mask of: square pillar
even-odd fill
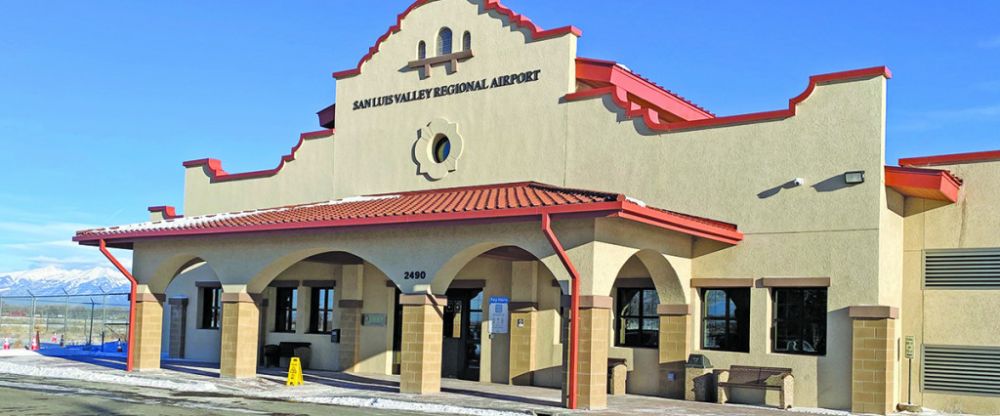
[[[895,369],[896,347],[895,319],[898,315],[898,309],[887,306],[853,306],[848,309],[852,322],[852,413],[863,413],[886,414],[895,411]]]
[[[607,296],[580,296],[578,375],[577,405],[579,409],[588,409],[592,410],[603,409],[607,408],[608,356],[610,343],[612,298]]]
[[[345,299],[341,299],[338,305],[340,312],[340,323],[339,366],[342,372],[356,372],[358,363],[360,362],[360,347],[362,312],[363,303],[361,300]]]
[[[163,295],[148,293],[136,293],[134,335],[134,345],[129,345],[128,348],[133,348],[133,371],[156,371],[160,369],[163,311]]]
[[[342,280],[341,299],[338,304],[340,311],[339,327],[341,332],[339,348],[339,368],[345,372],[356,372],[360,359],[360,351],[363,298],[363,286],[364,264],[342,265]]]
[[[691,350],[690,341],[692,335],[691,328],[691,306],[687,304],[666,305],[660,304],[657,308],[659,319],[659,382],[659,391],[661,396],[676,399],[694,400],[693,394],[689,399],[685,388],[686,378],[685,365]]]
[[[443,311],[447,303],[447,298],[424,294],[407,294],[400,296],[399,301],[403,309],[403,318],[400,384],[400,392],[406,394],[432,394],[440,392],[442,360],[443,330]]]
[[[532,375],[536,367],[535,348],[537,344],[537,331],[536,316],[537,304],[530,302],[511,302],[509,364],[510,385],[531,385],[533,380]]]
[[[228,378],[251,378],[256,376],[258,345],[259,317],[259,308],[249,294],[244,292],[234,293],[224,293],[222,295],[222,324],[220,362],[220,376]]]
[[[533,373],[537,368],[535,352],[537,341],[537,322],[538,265],[537,261],[512,261],[510,316],[509,373],[509,384],[514,385],[531,385],[533,381]]]

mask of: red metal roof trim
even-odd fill
[[[226,172],[222,167],[222,162],[217,159],[207,158],[183,162],[183,166],[187,168],[201,166],[205,168],[212,182],[221,182],[255,178],[267,177],[275,175],[284,167],[286,163],[295,160],[295,155],[306,139],[309,140],[329,137],[334,135],[335,130],[323,130],[319,131],[302,133],[297,144],[291,150],[290,154],[282,156],[278,166],[272,169],[240,173],[232,174]]]
[[[174,206],[164,205],[166,206],[152,206],[147,208],[150,213],[159,212],[164,219],[172,219],[183,218],[183,215],[176,214],[176,210]]]
[[[561,188],[530,182],[410,192],[393,195],[380,195],[350,198],[327,202],[260,210],[211,215],[90,230],[79,231],[73,240],[82,243],[93,243],[102,239],[112,242],[127,242],[139,239],[178,236],[194,236],[271,231],[411,224],[453,221],[500,220],[507,219],[524,220],[541,215],[580,214],[591,216],[615,216],[730,244],[737,244],[744,237],[734,225],[648,207],[617,194]]]
[[[653,109],[641,108],[631,101],[626,90],[617,86],[612,86],[580,91],[566,95],[564,100],[575,101],[609,95],[616,105],[625,110],[627,116],[631,118],[641,117],[648,128],[654,131],[676,131],[700,128],[707,128],[766,121],[778,120],[793,117],[796,113],[796,106],[810,96],[817,85],[821,84],[881,76],[891,79],[891,73],[886,66],[869,68],[811,76],[807,87],[804,92],[789,100],[789,105],[787,109],[686,121],[661,121]]]
[[[659,111],[668,113],[681,120],[696,120],[716,117],[715,115],[681,96],[656,84],[648,79],[612,61],[577,57],[576,62],[576,76],[578,80],[598,88],[612,86],[624,89],[630,94],[651,105]],[[630,100],[634,104],[642,105]]]
[[[945,201],[955,203],[958,199],[958,195],[962,184],[961,180],[945,170],[885,166],[885,185],[906,196],[934,200]]]
[[[505,6],[498,0],[485,0],[482,7],[486,11],[494,11],[507,17],[513,26],[524,28],[530,32],[532,40],[539,40],[561,36],[567,34],[582,36],[582,31],[574,26],[568,26],[547,30],[543,30],[526,17],[515,12]],[[396,23],[386,31],[360,60],[355,68],[332,73],[333,77],[339,79],[359,75],[363,64],[374,56],[378,51],[381,44],[391,35],[400,31],[402,22],[410,12],[429,2],[428,0],[418,0],[413,3],[402,13],[397,16]]]
[[[988,151],[952,154],[899,159],[900,166],[924,166],[945,165],[969,163],[993,161],[1000,161],[1000,150]]]

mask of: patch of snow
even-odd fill
[[[444,404],[411,402],[397,400],[378,398],[348,397],[315,397],[298,399],[296,401],[320,404],[326,404],[350,407],[369,408],[385,410],[421,412],[432,414],[447,414],[477,416],[524,416],[530,413],[464,407]]]
[[[647,205],[644,201],[634,198],[630,197],[626,197],[626,200],[641,207],[647,207]]]
[[[215,384],[206,382],[187,382],[183,383],[166,380],[162,378],[148,378],[120,372],[110,373],[87,371],[76,368],[53,366],[35,366],[21,364],[0,360],[0,373],[37,377],[78,380],[92,382],[128,385],[180,391],[213,392],[218,390]]]
[[[380,196],[357,196],[315,203],[283,207],[204,215],[193,217],[184,217],[160,221],[154,221],[88,230],[89,232],[124,231],[139,231],[172,230],[200,224],[211,221],[230,220],[260,214],[281,212],[295,209],[324,206],[330,206],[343,204],[375,201],[399,198],[401,195],[384,195]]]
[[[848,411],[835,410],[831,409],[817,408],[795,407],[788,409],[793,412],[805,413],[821,415],[836,416],[849,416],[853,414]]]

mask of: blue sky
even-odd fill
[[[229,172],[273,168],[303,132],[317,129],[314,112],[333,102],[335,85],[330,72],[350,68],[408,5],[410,0],[266,2],[109,2],[20,2],[0,0],[0,163],[9,170],[0,179],[0,272],[52,264],[79,267],[105,263],[94,248],[76,248],[68,241],[75,229],[147,220],[147,205],[182,205],[182,161],[205,157],[221,158]],[[779,109],[805,88],[808,75],[886,64],[896,75],[889,83],[888,162],[904,157],[1000,148],[1000,2],[839,2],[836,6],[800,1],[746,2],[574,1],[506,0],[505,4],[546,28],[571,24],[582,28],[579,55],[618,61],[720,115]]]

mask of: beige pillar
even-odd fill
[[[660,372],[659,389],[661,396],[669,398],[694,400],[687,397],[685,386],[687,378],[685,372],[685,365],[691,350],[690,342],[691,334],[691,307],[687,304],[678,304],[676,305],[658,305],[657,310],[659,317],[659,368]]]
[[[128,348],[134,348],[133,355],[133,371],[155,371],[160,369],[163,311],[164,295],[148,293],[137,293],[135,306],[134,345],[129,345]]]
[[[339,366],[343,372],[356,372],[360,359],[360,346],[363,300],[363,284],[364,264],[344,265],[342,269],[342,279],[341,299],[338,304],[340,311],[340,321],[339,326],[341,331],[339,349]]]
[[[424,294],[406,294],[399,297],[403,309],[402,352],[400,382],[400,392],[408,394],[432,394],[440,392],[443,334],[443,310],[447,303],[447,298]]]
[[[853,322],[852,359],[852,413],[863,413],[886,414],[895,411],[895,370],[896,348],[895,320],[898,314],[897,308],[886,306],[853,306],[848,309]]]
[[[532,375],[536,368],[536,362],[535,351],[537,343],[537,326],[536,322],[537,308],[538,263],[533,261],[519,261],[512,263],[511,295],[510,312],[509,382],[513,385],[531,385],[533,380]]]
[[[259,310],[257,305],[248,293],[243,292],[235,293],[224,293],[222,295],[222,324],[220,362],[220,376],[230,378],[248,378],[256,376],[258,345],[259,317]]]
[[[607,407],[608,355],[610,336],[612,298],[605,296],[580,296],[579,336],[579,340],[577,405],[579,409],[603,409]]]

